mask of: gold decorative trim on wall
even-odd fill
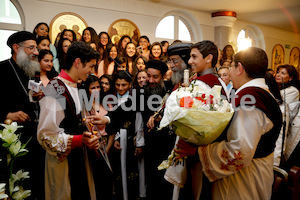
[[[277,44],[273,47],[272,54],[272,66],[271,66],[274,71],[276,72],[277,66],[281,64],[284,64],[284,49],[282,45],[278,44]]]
[[[64,29],[72,29],[76,34],[78,40],[81,36],[82,32],[88,25],[86,21],[79,15],[75,13],[71,12],[64,12],[56,15],[51,21],[50,26],[50,30],[49,35],[52,43],[54,44],[56,39]]]
[[[108,34],[110,35],[112,43],[117,44],[123,35],[127,35],[132,38],[132,40],[136,45],[140,36],[140,32],[139,29],[136,24],[131,21],[127,19],[118,19],[111,24],[108,30]]]
[[[300,66],[299,68],[300,62],[300,51],[298,47],[293,47],[291,50],[289,60],[289,64],[294,66],[297,70],[300,76]]]

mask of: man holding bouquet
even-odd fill
[[[270,199],[272,194],[273,174],[273,154],[275,143],[281,128],[282,119],[280,110],[276,101],[270,93],[264,79],[268,64],[267,55],[263,50],[255,47],[252,47],[236,54],[230,68],[230,73],[236,93],[231,103],[235,108],[235,112],[231,122],[228,127],[224,140],[201,146],[196,146],[179,139],[177,146],[180,150],[175,150],[181,156],[195,156],[199,158],[201,164],[197,170],[202,171],[205,176],[212,184],[211,199]],[[203,67],[210,60],[211,54],[207,56],[199,54],[192,46],[190,63],[193,68],[200,68],[194,63],[201,63]],[[201,182],[198,188],[194,188],[194,198],[199,199],[202,187]],[[202,74],[209,70],[209,68],[204,68]]]

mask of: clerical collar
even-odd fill
[[[77,83],[65,72],[66,71],[62,69],[59,75],[59,77],[60,77],[70,82]]]
[[[216,74],[214,68],[210,67],[211,68],[206,69],[200,74],[197,75],[200,76],[201,76],[209,74]]]
[[[117,92],[117,97],[120,98],[125,98],[129,95],[129,91],[128,91],[123,95],[122,96],[118,93]]]

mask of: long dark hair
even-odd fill
[[[161,51],[161,55],[159,57],[160,61],[161,60],[163,53],[162,46],[160,42],[156,42],[152,43],[152,45],[150,47],[150,54],[149,59],[154,59],[154,57],[152,53],[152,50],[154,46],[160,46]]]
[[[94,28],[90,27],[88,27],[83,30],[81,39],[84,43],[85,42],[83,36],[85,31],[87,30],[90,32],[91,38],[91,42],[89,43],[95,43],[97,51],[98,51],[99,47],[99,38],[97,34],[97,33]]]
[[[64,29],[60,35],[60,39],[62,39],[65,32],[67,31],[71,32],[73,37],[73,41],[70,42],[72,43],[77,41],[76,33],[71,29]]]
[[[37,24],[34,28],[32,33],[33,33],[36,38],[38,37],[36,30],[39,26],[44,25],[48,28],[48,34],[49,36],[49,32],[50,30],[48,24],[44,22],[41,22]]]
[[[114,80],[112,75],[105,74],[103,75],[99,78],[101,91],[102,91],[104,95],[113,94],[115,94],[115,87]],[[110,87],[109,91],[105,93],[103,92],[103,88],[101,84],[101,80],[104,78],[107,78],[109,82],[110,86]]]
[[[226,45],[223,49],[222,53],[223,51],[222,57],[220,63],[222,63],[228,59],[230,59],[232,63],[233,60],[234,50],[232,46],[233,45]],[[230,48],[233,50],[232,54],[230,58],[227,57],[226,52],[226,51],[229,47]]]
[[[47,55],[49,54],[50,55],[53,57],[53,53],[49,50],[43,49],[45,50],[41,50],[39,51],[38,60],[39,62]],[[51,70],[47,72],[46,73],[48,79],[50,80],[57,76],[58,74],[55,70],[53,66],[52,66]]]
[[[108,39],[108,42],[106,46],[111,43],[112,43],[111,40],[111,39],[108,33],[103,31],[101,32],[100,32],[98,36],[99,36],[99,48],[101,48],[102,47],[103,49],[103,45],[101,43],[101,37],[103,34],[107,35]]]
[[[63,47],[62,46],[64,41],[70,41],[72,43],[69,39],[65,38],[60,38],[60,39],[57,46],[57,57],[59,61],[60,69],[60,70],[65,68],[66,64],[66,56],[67,54],[63,51]]]
[[[150,41],[150,39],[145,35],[142,36],[141,35],[138,41],[138,45],[141,45],[139,44],[140,42],[140,41],[142,38],[147,40],[149,44],[147,49],[149,49],[151,44]]]
[[[104,52],[103,56],[104,64],[104,71],[106,74],[108,66],[113,60],[109,57],[111,56],[109,55],[112,48],[115,47],[118,53],[118,49],[116,45],[112,43],[108,45],[107,46],[107,47]]]
[[[283,102],[280,92],[280,90],[274,77],[271,73],[267,72],[266,71],[265,79],[266,83],[268,86],[270,91],[273,95],[277,101],[279,103],[277,104],[282,104]]]
[[[282,65],[278,65],[277,68],[276,73],[278,73],[281,68],[287,69],[286,70],[290,77],[292,77],[292,80],[290,81],[286,84],[285,84],[284,88],[282,88],[282,84],[279,84],[280,89],[282,89],[286,88],[290,86],[294,86],[295,87],[300,91],[300,86],[299,77],[298,73],[296,69],[293,65],[286,64]]]
[[[122,56],[124,48],[123,50],[122,46],[122,41],[126,38],[127,38],[131,41],[129,42],[132,42],[132,39],[127,35],[123,35],[119,41],[118,44],[117,49],[120,56]]]

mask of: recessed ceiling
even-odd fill
[[[180,0],[150,0],[153,2],[169,5],[175,5],[181,7],[195,10],[204,11],[212,13],[218,11],[236,11],[238,20],[253,23],[260,24],[277,28],[284,30],[293,32],[298,33],[300,32],[300,0],[246,0],[204,0],[188,0],[184,1]]]

